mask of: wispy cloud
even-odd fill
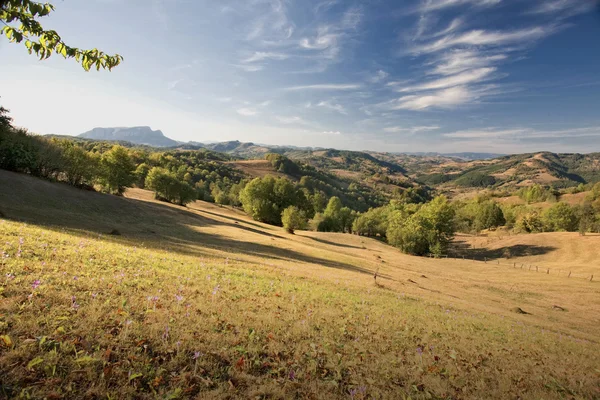
[[[508,44],[521,43],[542,38],[554,32],[557,28],[551,27],[536,26],[534,27],[511,31],[498,31],[472,30],[464,33],[448,35],[429,43],[417,46],[412,50],[414,54],[429,53],[433,53],[438,51],[445,50],[458,46],[499,46]]]
[[[399,126],[387,127],[383,129],[384,132],[389,133],[406,133],[412,135],[422,132],[436,131],[440,129],[440,127],[436,125],[430,125],[428,126],[421,126],[405,127]]]
[[[322,101],[318,103],[317,102],[316,106],[319,107],[334,111],[344,115],[347,115],[347,111],[346,111],[345,107],[340,104],[335,103],[330,101]]]
[[[332,135],[341,135],[341,132],[339,131],[324,131],[323,134]]]
[[[302,118],[298,116],[276,116],[275,119],[281,123],[284,124],[288,124],[307,125],[308,123],[307,121]]]
[[[235,111],[239,114],[246,117],[251,117],[256,116],[260,113],[255,109],[251,108],[240,108]]]
[[[420,95],[414,95],[404,96],[389,104],[389,108],[393,110],[409,110],[418,111],[433,107],[450,108],[470,102],[480,97],[477,93],[464,86],[458,86],[431,93]]]
[[[281,61],[290,58],[290,55],[282,53],[270,52],[262,52],[258,51],[246,59],[242,60],[242,62],[247,63],[251,63],[263,61],[268,60],[276,60]]]
[[[419,9],[420,12],[427,12],[436,11],[448,8],[467,5],[475,6],[480,7],[486,7],[493,6],[499,4],[503,0],[424,0],[422,5]]]
[[[435,75],[451,75],[460,73],[468,70],[487,67],[504,60],[508,57],[506,54],[498,54],[488,55],[483,52],[469,49],[457,49],[455,50],[451,50],[432,62],[434,66],[428,73]]]
[[[287,87],[282,90],[289,91],[300,91],[308,90],[331,91],[343,91],[360,89],[363,86],[359,84],[316,84],[312,85],[306,85]]]
[[[600,137],[600,126],[589,127],[555,130],[539,130],[531,128],[522,128],[500,129],[492,127],[488,128],[450,132],[442,135],[449,138],[470,139],[490,139],[494,138],[515,139],[526,139],[561,138],[566,139],[580,137]]]
[[[372,83],[377,83],[381,82],[385,80],[389,77],[389,73],[383,70],[378,70],[377,72],[372,75],[368,78],[368,81]]]
[[[489,77],[492,73],[496,71],[496,68],[479,68],[470,70],[454,75],[423,83],[418,85],[405,87],[398,90],[401,92],[413,92],[442,89],[456,86],[460,86],[476,82],[481,82]]]
[[[538,1],[535,6],[531,9],[530,13],[535,14],[558,14],[559,17],[564,18],[587,12],[593,9],[600,6],[597,0],[545,0],[543,1]]]

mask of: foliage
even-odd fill
[[[543,231],[543,222],[539,212],[536,210],[530,210],[519,215],[516,220],[514,228],[516,232],[521,233],[538,233]]]
[[[459,231],[467,233],[477,233],[483,230],[496,228],[505,224],[506,222],[503,211],[499,205],[495,201],[482,198],[478,198],[469,202],[459,202],[455,203],[455,208],[456,212],[455,217],[456,226]]]
[[[281,216],[284,229],[290,234],[294,234],[295,230],[302,229],[306,229],[307,223],[307,219],[305,213],[296,206],[290,206],[283,211]]]
[[[559,231],[574,232],[578,230],[579,226],[579,219],[574,209],[569,205],[560,201],[545,211],[543,215],[544,229],[546,231]]]
[[[135,181],[135,175],[136,167],[126,148],[115,144],[112,149],[102,155],[100,162],[102,174],[100,179],[106,190],[110,193],[121,195],[124,191],[126,187],[132,185]]]
[[[145,187],[155,192],[156,198],[162,200],[181,205],[183,206],[195,200],[197,195],[196,191],[186,182],[179,180],[176,175],[163,168],[155,167],[148,172],[145,183]]]
[[[496,179],[492,176],[478,171],[471,171],[464,174],[459,177],[454,181],[456,185],[466,187],[487,187],[492,186],[496,183]]]
[[[29,0],[3,0],[0,4],[0,21],[5,24],[1,31],[11,42],[18,43],[23,42],[30,55],[34,53],[42,60],[49,58],[53,52],[65,58],[74,58],[87,71],[94,67],[98,70],[103,69],[111,70],[122,62],[123,57],[119,55],[109,55],[97,49],[83,50],[66,44],[56,31],[44,29],[38,20],[54,12],[54,5],[47,3],[41,3]]]
[[[392,215],[386,235],[389,243],[407,253],[420,256],[430,253],[439,256],[444,254],[454,236],[454,219],[455,211],[445,196],[438,196],[429,203],[422,205],[414,214],[406,208],[396,210]]]
[[[522,188],[517,192],[518,196],[522,199],[528,204],[547,201],[557,201],[557,193],[552,189],[542,186],[538,184],[535,184],[530,186]]]
[[[353,224],[352,231],[357,234],[363,236],[375,237],[378,236],[385,238],[389,223],[390,215],[393,209],[388,206],[384,207],[380,207],[371,209],[365,213],[358,215]]]
[[[267,176],[263,178],[256,178],[247,184],[244,189],[240,192],[239,198],[246,213],[256,220],[274,225],[281,226],[281,215],[282,211],[290,206],[299,205],[304,195],[301,191],[298,191],[288,179],[282,178],[276,178],[272,176]]]

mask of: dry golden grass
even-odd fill
[[[0,267],[0,395],[39,398],[328,398],[353,399],[380,398],[597,398],[600,394],[600,330],[600,282],[533,272],[501,265],[453,259],[434,260],[407,256],[376,240],[349,235],[302,232],[290,236],[281,229],[252,221],[240,212],[197,201],[186,208],[155,202],[148,191],[130,190],[124,198],[92,193],[0,170],[0,210],[6,218],[0,221],[1,262]],[[528,236],[494,239],[483,245],[492,254],[501,247],[528,246],[550,263],[559,258],[573,269],[583,261],[598,269],[600,237],[582,238],[552,234],[545,237]],[[572,250],[592,255],[568,257]],[[479,256],[479,248],[465,250]]]

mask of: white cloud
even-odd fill
[[[481,7],[491,6],[499,4],[502,0],[424,0],[422,6],[420,7],[420,11],[423,12],[438,11],[447,8],[466,5],[471,5]]]
[[[249,72],[258,72],[263,70],[265,66],[252,64],[250,65],[233,65],[236,67],[244,71]]]
[[[391,109],[398,110],[413,110],[415,111],[422,110],[433,107],[448,108],[454,107],[474,100],[478,98],[478,95],[465,86],[458,86],[423,95],[415,95],[405,96],[393,102]]]
[[[387,133],[403,133],[414,134],[422,132],[435,131],[440,129],[440,126],[423,126],[403,127],[399,126],[387,127],[382,130]]]
[[[323,134],[332,135],[341,135],[341,132],[339,131],[324,131]]]
[[[377,83],[381,82],[385,80],[389,77],[389,73],[383,70],[380,70],[378,71],[367,80],[372,83]]]
[[[587,137],[600,136],[600,126],[591,127],[577,128],[558,130],[538,130],[530,128],[522,128],[500,129],[492,127],[482,129],[478,129],[459,131],[443,134],[443,136],[451,138],[470,139],[489,139],[493,138],[516,139],[537,138],[535,139],[552,138],[563,138],[565,139],[579,137]]]
[[[279,61],[288,59],[290,57],[288,54],[271,52],[255,52],[253,55],[243,60],[242,62],[247,63],[252,63],[260,61],[269,60],[277,60]]]
[[[497,62],[507,59],[507,55],[503,54],[485,55],[475,50],[467,50],[459,49],[457,50],[449,51],[434,62],[435,66],[430,72],[430,74],[443,75],[450,75],[457,74],[471,69],[487,67]]]
[[[459,46],[497,46],[515,43],[521,43],[532,40],[536,40],[546,36],[553,32],[554,28],[544,27],[532,27],[532,28],[510,31],[499,31],[473,30],[459,34],[452,35],[448,35],[431,43],[417,46],[413,49],[413,53],[431,53]]]
[[[598,0],[544,0],[538,2],[536,6],[530,12],[534,14],[559,14],[560,17],[564,18],[587,12],[598,6]]]
[[[241,109],[237,109],[236,112],[241,115],[247,117],[255,116],[259,114],[260,113],[256,110],[251,108],[239,108]]]
[[[314,85],[310,85],[296,86],[284,88],[284,90],[289,91],[317,90],[330,91],[335,91],[340,90],[340,91],[361,89],[361,84],[316,84]]]
[[[277,116],[275,119],[281,123],[286,124],[298,124],[305,125],[309,123],[302,118],[298,116]]]
[[[490,74],[496,71],[496,68],[480,68],[463,72],[459,74],[453,75],[418,85],[406,87],[399,90],[401,92],[415,92],[419,91],[443,89],[446,88],[480,82],[488,78]]]
[[[328,101],[321,101],[315,106],[335,111],[341,114],[346,115],[347,115],[347,111],[346,111],[345,107],[340,104],[338,104]]]

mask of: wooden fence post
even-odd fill
[[[549,267],[547,270],[547,274],[549,274],[549,269],[550,271]]]
[[[538,272],[538,266],[536,266],[536,272]]]
[[[484,257],[484,263],[487,263],[487,257]]]
[[[570,279],[571,273],[571,271],[569,271],[568,279],[569,277]]]
[[[593,280],[594,275],[592,275],[590,279],[590,282],[594,281]]]

